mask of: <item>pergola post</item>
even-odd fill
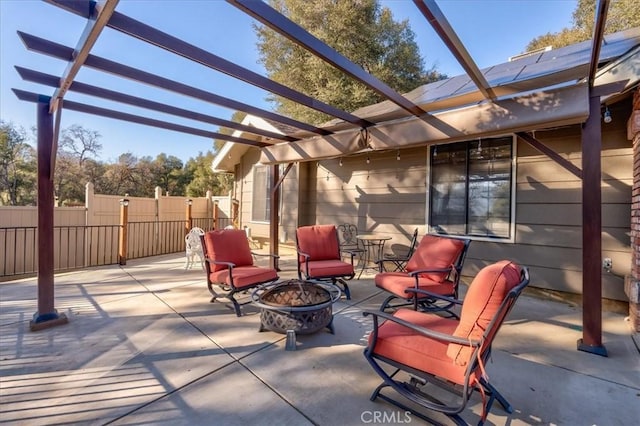
[[[279,240],[278,236],[279,232],[279,216],[280,194],[279,188],[281,183],[279,173],[279,165],[275,164],[270,167],[271,179],[271,188],[269,188],[270,194],[270,233],[269,237],[270,241],[270,254],[275,256],[279,255]],[[270,260],[270,267],[278,270],[278,263],[277,258],[271,257]]]
[[[602,223],[601,200],[601,113],[600,96],[592,93],[589,99],[589,116],[583,126],[582,133],[582,162],[583,180],[582,184],[583,268],[583,337],[577,341],[577,349],[583,351],[607,357],[607,352],[602,343],[602,296],[601,243]]]
[[[49,110],[49,98],[42,97],[37,104],[37,187],[38,223],[37,233],[38,241],[38,297],[37,310],[30,324],[30,329],[34,331],[68,323],[65,313],[59,314],[54,307],[54,213],[53,156],[54,126],[53,115]]]

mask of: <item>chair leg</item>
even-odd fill
[[[208,290],[212,296],[210,303],[212,303],[216,300],[219,295],[217,294],[213,288],[212,283],[208,280],[207,281]]]
[[[383,302],[380,307],[380,311],[384,311],[383,312],[389,307],[389,302],[390,302],[397,297],[393,295],[389,296],[383,301]]]
[[[456,305],[452,303],[448,303],[444,305],[439,305],[435,304],[433,299],[418,299],[418,306],[420,307],[420,311],[425,312],[431,313],[440,312],[446,312],[451,318],[460,319],[459,315],[452,310]]]
[[[338,279],[333,283],[335,284],[338,282],[342,285],[346,300],[351,300],[350,290],[347,283],[342,279]]]
[[[487,404],[487,411],[488,413],[495,398],[498,401],[505,411],[510,414],[513,413],[513,408],[511,405],[497,389],[483,378],[480,378],[480,385],[484,387],[487,392],[490,396],[489,402]]]
[[[231,291],[227,296],[228,298],[232,303],[237,317],[241,317],[242,315],[240,305],[236,300],[234,297],[234,295],[235,291]]]

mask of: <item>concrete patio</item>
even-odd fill
[[[256,307],[244,306],[245,316],[239,318],[223,303],[211,303],[200,267],[184,270],[184,255],[178,254],[130,261],[125,267],[112,266],[56,275],[56,308],[69,317],[69,324],[36,332],[29,331],[29,322],[37,306],[36,278],[0,283],[0,422],[10,424],[146,424],[291,425],[420,424],[424,423],[383,402],[371,402],[368,397],[380,381],[362,354],[372,323],[360,313],[363,308],[377,308],[383,297],[373,284],[371,275],[350,282],[352,301],[340,300],[334,307],[335,335],[322,331],[312,335],[298,336],[297,351],[285,351],[285,335],[258,331],[260,319]],[[603,312],[603,341],[610,356],[606,358],[577,351],[575,341],[581,337],[581,308],[565,303],[543,300],[526,294],[520,298],[494,344],[493,361],[486,368],[491,379],[515,407],[510,416],[495,404],[486,424],[626,425],[637,424],[640,417],[640,357],[637,337],[622,314]],[[470,423],[477,423],[481,412],[480,395],[476,395],[462,416]],[[292,256],[283,258],[281,278],[296,276]]]

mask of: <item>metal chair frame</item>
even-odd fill
[[[431,268],[416,270],[407,274],[415,279],[415,288],[406,288],[407,298],[402,298],[394,294],[387,297],[380,306],[380,311],[385,311],[390,308],[395,309],[407,306],[412,305],[416,311],[420,307],[424,311],[428,312],[433,311],[445,311],[452,316],[457,317],[457,315],[452,309],[455,305],[448,300],[458,298],[459,284],[462,270],[471,240],[464,238],[448,237],[441,236],[445,238],[458,239],[464,242],[464,246],[454,264],[446,268]],[[419,279],[421,274],[429,273],[442,272],[448,274],[448,279],[453,282],[453,291],[449,294],[442,294],[437,298],[433,298],[427,295],[419,296],[424,292],[414,292],[413,290],[419,288]],[[391,305],[391,302],[396,299],[402,299],[402,301]],[[426,294],[432,294],[427,291]]]
[[[209,257],[204,235],[200,236],[205,262],[205,267],[208,290],[212,296],[210,303],[214,302],[219,298],[227,298],[233,305],[233,309],[238,317],[242,316],[241,310],[241,306],[252,302],[248,291],[264,284],[273,283],[279,279],[276,273],[276,278],[265,281],[260,281],[253,283],[249,286],[245,286],[241,288],[236,287],[234,282],[233,271],[236,265],[231,262],[217,261]],[[225,283],[218,283],[212,282],[210,278],[211,270],[210,264],[223,265],[227,266],[229,273],[229,284]],[[234,296],[239,293],[246,293],[249,297],[247,301],[243,302],[238,301]],[[257,253],[250,251],[254,259],[258,256],[267,257],[274,257],[276,260],[280,257],[276,255]],[[213,289],[214,284],[219,287],[222,293],[218,293]],[[250,243],[246,240],[247,245]]]
[[[201,268],[204,268],[204,256],[200,237],[204,234],[204,229],[197,227],[192,227],[185,237],[185,254],[186,256],[184,268],[189,270],[193,265],[195,261],[195,257],[198,256],[201,264]]]
[[[391,263],[394,267],[393,272],[404,271],[407,263],[413,254],[417,245],[418,235],[418,227],[414,231],[407,253],[403,256],[388,255],[384,255],[382,259],[375,260],[379,267],[379,272],[384,272],[388,270],[384,267],[385,263]]]
[[[477,382],[472,383],[471,376],[481,365],[485,365],[490,356],[492,341],[520,295],[529,282],[529,271],[523,266],[520,283],[508,292],[480,339],[472,340],[457,337],[425,328],[396,317],[386,312],[365,310],[363,316],[373,316],[373,329],[370,342],[364,352],[364,356],[383,381],[374,391],[370,397],[371,401],[380,398],[404,410],[409,411],[418,417],[433,424],[440,424],[415,408],[395,399],[391,396],[381,393],[384,388],[390,387],[402,396],[423,408],[443,413],[459,424],[467,424],[459,415],[465,408],[473,392],[477,391],[483,394],[483,415],[478,424],[482,425],[496,399],[508,414],[513,412],[512,406],[500,392],[491,384],[486,376],[482,375]],[[469,363],[466,369],[464,383],[460,385],[438,378],[438,371],[422,371],[399,363],[393,360],[376,354],[375,349],[381,320],[392,321],[420,335],[443,342],[469,346],[473,348]],[[429,384],[458,397],[452,404],[446,403],[423,390]],[[445,297],[419,289],[411,289],[408,291],[422,294],[426,297],[445,300],[459,306],[465,302],[459,300]],[[408,373],[408,380],[397,377],[400,372]],[[383,364],[393,367],[393,371],[389,373],[383,368]],[[423,312],[422,315],[438,315]]]
[[[347,300],[351,299],[350,289],[346,281],[352,279],[355,275],[354,261],[355,251],[343,250],[350,255],[350,262],[352,267],[353,273],[349,275],[324,275],[320,276],[308,275],[304,273],[301,267],[301,263],[299,260],[299,256],[304,257],[305,270],[309,272],[309,263],[311,255],[300,250],[299,245],[298,234],[296,231],[296,249],[298,257],[297,262],[297,268],[298,278],[301,279],[321,281],[329,281],[334,285],[340,284],[342,287],[341,289]],[[342,261],[342,252],[339,248],[339,252],[337,254],[336,259]],[[338,247],[340,247],[340,241],[338,236],[337,227],[336,229],[336,238],[338,243]]]
[[[345,223],[339,225],[336,227],[341,255],[344,254],[348,255],[352,257],[359,256],[358,262],[362,262],[361,258],[365,251],[356,237],[358,233],[357,225]]]

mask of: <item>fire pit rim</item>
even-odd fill
[[[341,290],[336,286],[330,283],[308,280],[292,279],[268,284],[257,287],[251,294],[251,298],[253,303],[260,308],[272,311],[278,311],[287,313],[298,312],[307,312],[315,310],[320,310],[332,306],[341,296]],[[329,300],[319,303],[294,306],[267,303],[262,300],[261,296],[269,291],[274,291],[281,287],[289,285],[296,285],[300,283],[304,286],[312,285],[327,292],[329,296]]]

